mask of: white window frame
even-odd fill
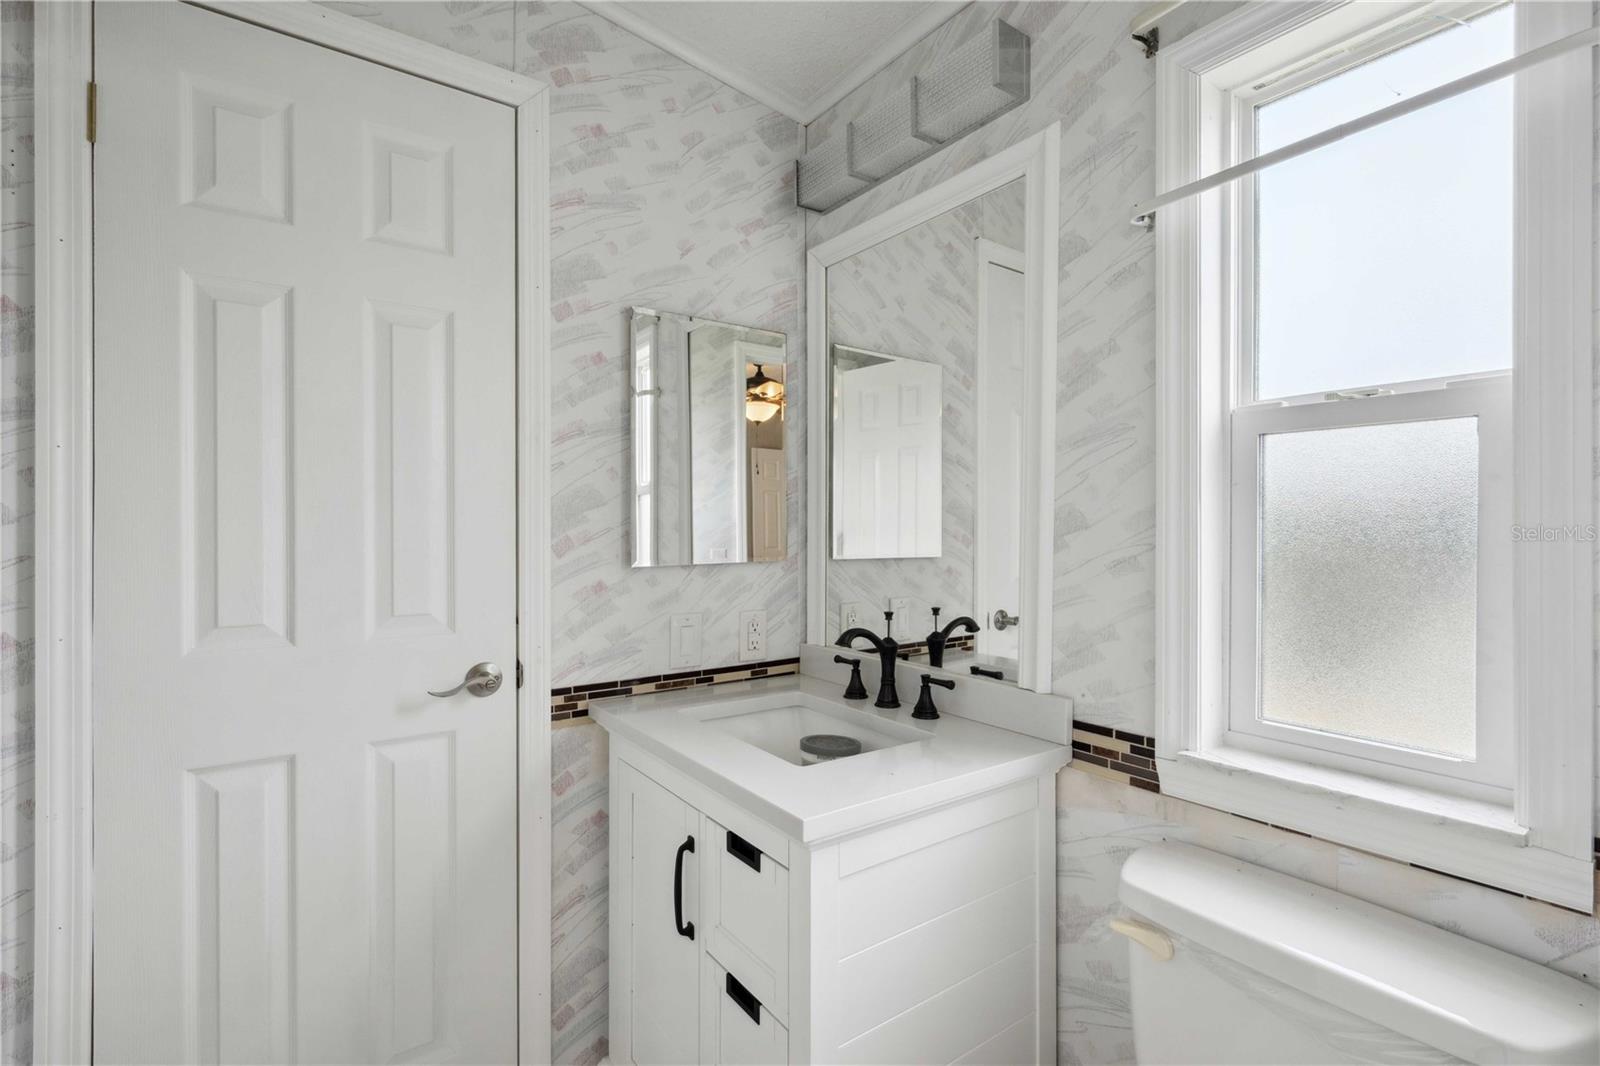
[[[1592,412],[1592,50],[1583,49],[1516,74],[1513,374],[1477,375],[1443,389],[1438,381],[1401,383],[1388,395],[1335,401],[1246,403],[1250,358],[1241,265],[1254,192],[1249,178],[1161,208],[1156,220],[1158,351],[1157,751],[1164,793],[1590,912],[1593,906],[1594,705]],[[1443,766],[1438,759],[1263,723],[1230,709],[1254,704],[1253,691],[1229,693],[1233,678],[1254,676],[1255,646],[1230,639],[1230,625],[1255,628],[1235,607],[1255,598],[1254,462],[1258,432],[1457,416],[1476,413],[1480,428],[1480,617],[1507,628],[1511,670],[1480,662],[1479,760],[1472,766]],[[1317,1],[1249,6],[1161,51],[1157,58],[1157,190],[1174,188],[1235,163],[1250,146],[1244,119],[1256,105],[1437,29],[1440,20],[1483,11],[1486,3],[1361,4]],[[1588,2],[1516,4],[1518,52],[1592,26]],[[1574,531],[1555,541],[1513,541],[1513,527]],[[1320,53],[1328,58],[1293,63],[1294,74],[1262,87],[1261,73]],[[1483,585],[1484,576],[1510,566],[1510,588]]]

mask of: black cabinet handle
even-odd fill
[[[683,921],[683,877],[684,855],[695,851],[695,838],[690,834],[679,847],[676,854],[674,878],[674,916],[676,931],[681,935],[691,940],[695,937],[695,923]]]
[[[761,851],[754,845],[733,832],[728,830],[726,841],[726,850],[735,857],[758,873],[761,868]]]
[[[755,1024],[759,1025],[761,1021],[760,1015],[761,1003],[749,990],[730,973],[725,974],[725,990],[730,999],[744,1011]]]

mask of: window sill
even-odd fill
[[[1530,846],[1528,829],[1517,824],[1509,808],[1233,748],[1219,748],[1204,752],[1182,752],[1159,763],[1162,793],[1384,856],[1591,913],[1594,902],[1594,868],[1592,858],[1578,858]]]

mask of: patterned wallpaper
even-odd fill
[[[1154,67],[1127,38],[1128,7],[1109,3],[1002,3],[967,7],[806,128],[812,148],[932,59],[943,56],[997,16],[1032,36],[1033,93],[1028,103],[828,215],[808,217],[807,242],[813,245],[1054,122],[1062,126],[1054,673],[1056,690],[1075,699],[1075,718],[1146,734],[1153,732],[1154,354],[1153,238],[1127,224],[1127,205],[1153,194]],[[1600,920],[1518,897],[1067,769],[1058,776],[1058,901],[1060,1062],[1073,1064],[1132,1062],[1127,944],[1107,926],[1119,909],[1116,894],[1120,863],[1137,847],[1162,839],[1184,840],[1315,881],[1600,984]],[[1162,21],[1163,41],[1174,41],[1237,5],[1197,2]]]
[[[32,5],[8,0],[0,5],[0,1060],[7,1064],[32,1062],[34,773],[32,579],[34,318],[33,269],[33,77]]]
[[[648,674],[665,655],[665,615],[683,601],[707,606],[707,649],[731,648],[737,607],[765,606],[773,658],[793,654],[801,628],[800,517],[803,411],[792,411],[791,560],[781,565],[631,572],[624,557],[622,478],[626,476],[622,307],[635,302],[696,311],[788,332],[791,376],[800,373],[801,226],[793,210],[789,162],[799,150],[795,125],[572,3],[434,2],[334,5],[406,33],[545,78],[554,86],[554,182],[557,684]],[[1056,586],[1058,687],[1077,698],[1079,716],[1148,732],[1152,648],[1153,426],[1150,243],[1126,225],[1125,203],[1151,191],[1152,70],[1125,39],[1125,4],[1037,3],[974,6],[940,29],[807,130],[812,144],[930,54],[942,54],[998,13],[1034,36],[1034,99],[981,132],[830,216],[812,218],[808,239],[818,240],[1054,120],[1064,122]],[[1061,1062],[1131,1061],[1126,945],[1107,930],[1120,863],[1132,849],[1159,838],[1184,839],[1333,886],[1595,982],[1600,971],[1600,921],[1069,771],[1058,779]],[[30,4],[0,2],[0,81],[3,85],[0,270],[0,466],[0,861],[0,1052],[9,1063],[31,1060],[31,445],[32,389]],[[555,1026],[558,1062],[595,1063],[606,1051],[606,745],[602,729],[578,719],[554,732]],[[1234,4],[1189,6],[1162,27],[1169,41]],[[710,608],[731,605],[725,628]]]

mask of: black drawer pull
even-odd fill
[[[726,850],[735,857],[758,873],[761,868],[761,851],[754,845],[733,832],[727,831]]]
[[[692,921],[687,922],[683,921],[683,871],[685,854],[695,852],[694,838],[690,834],[677,850],[674,873],[674,918],[676,930],[680,935],[692,940],[695,936],[695,927]]]
[[[725,976],[725,987],[727,995],[746,1013],[755,1024],[759,1025],[761,1021],[760,1015],[761,1003],[749,990],[729,972]]]

